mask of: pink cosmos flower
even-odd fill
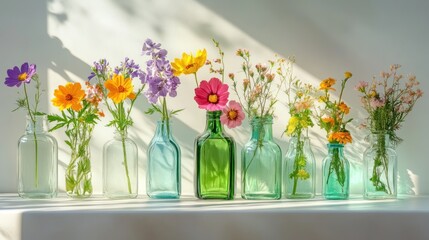
[[[234,128],[241,125],[245,117],[245,115],[240,104],[233,100],[231,101],[230,101],[228,106],[227,106],[221,111],[223,112],[220,118],[221,123],[226,125],[229,128]]]
[[[370,100],[370,106],[375,109],[378,108],[383,107],[385,104],[386,103],[382,100],[376,99],[374,98]]]
[[[355,86],[355,90],[362,92],[364,92],[366,87],[368,87],[368,82],[362,81],[361,81]]]
[[[217,78],[212,78],[207,82],[206,80],[202,80],[198,88],[195,88],[195,95],[194,99],[197,103],[199,108],[204,109],[209,111],[213,111],[222,110],[226,105],[228,101],[229,94],[228,89],[228,85],[223,83]]]

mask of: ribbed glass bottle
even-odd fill
[[[195,181],[195,194],[198,199],[233,199],[234,195],[235,183],[235,143],[232,137],[223,132],[223,128],[220,121],[221,111],[207,111],[206,118],[206,128],[203,134],[196,138],[195,143],[195,156],[196,160]]]
[[[54,137],[47,133],[47,116],[33,116],[33,119],[28,115],[27,117],[26,130],[24,135],[18,140],[18,194],[24,198],[52,198],[57,195],[58,187],[57,179],[58,173],[58,149],[57,142]]]
[[[170,121],[158,121],[155,134],[148,147],[147,153],[148,163],[148,168],[146,183],[147,195],[152,198],[165,199],[179,198],[181,193],[181,153],[179,145],[176,142],[172,134],[170,126]]]
[[[242,191],[241,196],[245,199],[281,199],[281,193],[282,155],[280,147],[273,141],[272,130],[272,117],[270,117],[260,118],[256,117],[251,120],[252,133],[251,138],[248,143],[246,143],[241,152],[241,157],[242,163],[241,167]]]

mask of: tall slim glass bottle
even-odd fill
[[[322,194],[325,199],[333,200],[337,200],[348,199],[349,195],[350,168],[349,161],[345,158],[343,150],[344,146],[343,144],[339,144],[329,143],[328,146],[328,155],[323,161],[322,170],[323,174],[322,181]]]
[[[147,150],[148,164],[148,170],[146,183],[147,195],[152,198],[179,198],[181,193],[181,153],[179,145],[176,142],[172,134],[170,126],[170,121],[158,121],[155,135],[151,141]]]
[[[58,151],[57,142],[54,137],[47,133],[47,116],[35,116],[35,125],[29,116],[27,116],[27,121],[25,134],[18,140],[18,180],[19,178],[18,194],[24,198],[54,198],[57,194],[58,188],[57,179],[58,169],[57,165],[58,159]]]
[[[242,166],[241,164],[242,192],[242,198],[247,199],[281,199],[281,184],[282,162],[282,155],[280,147],[273,141],[272,130],[272,116],[262,118],[256,117],[251,120],[252,133],[250,141],[244,146],[241,152]]]
[[[127,131],[125,130],[121,132],[116,131],[113,139],[106,143],[103,148],[103,191],[105,197],[112,198],[136,198],[138,194],[138,153],[137,146],[132,139],[128,138]]]
[[[235,143],[233,138],[224,133],[222,125],[220,121],[221,111],[208,111],[206,115],[206,128],[203,134],[196,138],[195,143],[196,170],[195,173],[195,194],[197,198],[204,199],[233,199],[234,195],[235,177]]]

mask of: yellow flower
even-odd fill
[[[352,73],[347,71],[344,73],[344,77],[347,79],[352,77]]]
[[[109,90],[108,97],[113,100],[113,102],[117,104],[123,101],[127,98],[131,99],[135,98],[135,94],[133,92],[133,87],[131,78],[127,78],[125,79],[123,75],[118,75],[114,74],[112,78],[107,80],[104,84],[107,90],[108,89]]]
[[[328,138],[328,141],[332,143],[332,142],[341,143],[339,144],[344,144],[351,143],[352,142],[352,138],[349,132],[333,132],[335,133],[331,133]]]
[[[348,114],[350,110],[350,106],[349,108],[344,102],[341,102],[338,106],[338,107],[340,110],[342,112],[346,114]]]
[[[320,83],[320,88],[318,89],[323,90],[335,90],[335,89],[331,87],[336,83],[336,80],[332,78],[328,78],[324,80]]]
[[[82,109],[82,105],[81,102],[85,96],[85,92],[83,91],[80,83],[67,83],[65,86],[61,85],[54,92],[54,96],[56,97],[51,100],[52,104],[57,107],[62,111],[62,110],[71,108],[75,111],[78,111]]]
[[[177,58],[174,59],[174,62],[170,63],[173,69],[174,76],[178,76],[182,74],[193,74],[197,72],[203,65],[204,67],[207,58],[207,54],[206,49],[202,49],[204,50],[198,50],[195,57],[192,54],[188,55],[187,53],[183,53],[181,59]]]
[[[303,169],[299,169],[301,170],[298,170],[297,174],[296,174],[298,178],[302,180],[306,180],[306,179],[310,178],[310,174],[306,171]]]
[[[293,116],[289,119],[289,122],[287,128],[287,135],[292,135],[298,126],[299,122],[299,119],[297,117]]]

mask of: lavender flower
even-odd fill
[[[92,68],[91,66],[92,71],[88,77],[88,80],[90,80],[96,76],[99,77],[103,76],[107,76],[108,72],[110,71],[110,67],[109,64],[106,59],[101,59],[97,62],[94,62]]]
[[[136,64],[134,60],[131,60],[127,57],[126,57],[124,62],[121,62],[120,66],[116,67],[114,71],[115,74],[119,74],[122,73],[126,78],[128,77],[132,78],[139,77],[139,75],[142,73],[138,64]]]
[[[8,86],[9,87],[15,87],[13,86],[19,87],[23,82],[26,83],[30,83],[31,79],[36,75],[36,65],[32,64],[28,64],[28,62],[24,62],[26,63],[22,64],[20,70],[16,65],[14,68],[10,69],[7,70],[8,77],[5,78],[5,80],[4,84]]]
[[[142,73],[139,77],[143,84],[147,83],[149,86],[145,94],[150,103],[155,104],[158,100],[159,97],[166,97],[168,94],[171,98],[177,96],[176,90],[180,82],[179,78],[173,75],[173,72],[171,68],[170,62],[166,59],[167,51],[160,48],[161,44],[157,43],[154,43],[151,39],[147,39],[143,46],[143,55],[147,55],[151,56],[151,59],[147,61],[146,73]]]

